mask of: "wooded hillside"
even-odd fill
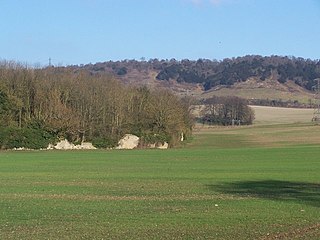
[[[263,81],[273,75],[279,83],[284,83],[289,80],[310,91],[315,84],[314,79],[320,78],[320,61],[293,57],[289,57],[275,56],[265,57],[257,55],[249,55],[230,59],[225,59],[221,61],[204,59],[200,59],[195,61],[185,59],[179,61],[174,59],[166,60],[151,59],[147,61],[143,60],[139,61],[133,60],[129,60],[91,64],[79,66],[72,66],[75,68],[86,69],[92,72],[106,72],[120,76],[124,76],[134,69],[143,72],[152,70],[156,72],[156,79],[162,81],[176,80],[177,82],[196,83],[202,84],[206,91],[216,86],[223,85],[231,86],[236,83],[245,81],[251,77],[255,77]]]

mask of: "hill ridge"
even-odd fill
[[[304,102],[305,103],[312,99],[312,88],[315,84],[315,79],[320,77],[320,61],[293,57],[289,57],[275,56],[265,57],[257,55],[249,55],[230,59],[225,59],[221,61],[204,59],[192,60],[174,60],[176,59],[166,60],[151,59],[148,61],[126,60],[120,61],[112,61],[80,66],[72,66],[76,69],[83,69],[95,73],[100,73],[111,74],[115,76],[123,82],[136,85],[146,85],[151,88],[169,88],[179,95],[183,95],[194,96],[199,99],[210,97],[210,95],[222,95],[221,89],[230,89],[234,90],[231,94],[240,89],[244,90],[247,89],[247,93],[240,94],[249,99],[256,99],[257,93],[251,94],[251,92],[264,89],[268,94],[267,98]],[[271,90],[274,90],[276,95],[272,96]]]

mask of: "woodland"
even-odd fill
[[[14,62],[3,61],[0,65],[0,148],[4,149],[21,147],[37,149],[47,147],[49,143],[53,143],[61,139],[67,139],[74,143],[90,141],[97,147],[104,148],[115,146],[120,138],[127,133],[135,134],[141,138],[141,145],[158,142],[167,142],[172,146],[179,144],[181,133],[186,137],[190,134],[193,122],[189,112],[189,101],[185,99],[180,99],[168,91],[164,90],[151,91],[145,87],[128,86],[121,83],[112,76],[105,74],[94,73],[85,70],[62,67],[54,67],[38,68],[30,67]]]

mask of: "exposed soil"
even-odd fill
[[[260,240],[280,240],[303,239],[310,239],[312,236],[312,239],[316,239],[316,237],[319,237],[320,240],[320,223],[317,224],[313,225],[312,225],[302,228],[294,229],[290,231],[286,232],[271,234],[267,236],[260,238]]]

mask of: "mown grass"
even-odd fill
[[[318,127],[307,124],[229,128],[202,128],[195,133],[194,139],[183,148],[164,151],[156,150],[110,151],[60,151],[0,152],[0,239],[320,239],[320,150],[317,134],[307,139],[308,133],[320,132]]]

